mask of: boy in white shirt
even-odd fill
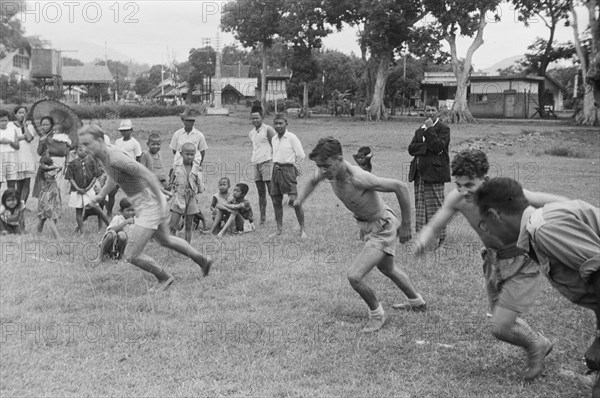
[[[101,244],[101,250],[100,261],[104,261],[108,257],[114,260],[122,258],[127,244],[129,231],[134,223],[135,210],[130,202],[127,198],[122,198],[119,204],[121,213],[113,218],[107,228]]]
[[[134,138],[132,136],[133,129],[131,119],[126,119],[122,120],[118,129],[122,136],[122,138],[117,139],[115,142],[115,146],[121,149],[126,152],[129,156],[137,161],[141,158],[142,152],[141,146],[138,141]]]

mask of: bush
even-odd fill
[[[109,105],[99,104],[101,105],[70,105],[77,115],[82,119],[102,119],[135,118],[151,117],[170,116],[178,115],[184,111],[185,106],[177,106],[169,107],[157,105],[134,105],[132,104],[118,105],[113,104]]]
[[[580,158],[586,158],[586,153],[571,148],[558,146],[554,146],[544,150],[544,153],[549,155],[561,157]]]
[[[314,115],[315,114],[325,115],[329,114],[329,109],[325,106],[319,105],[310,109]]]

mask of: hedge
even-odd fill
[[[169,116],[173,116],[181,114],[184,110],[186,106],[169,106],[169,107],[157,105],[71,105],[70,106],[81,119],[111,119],[134,118],[150,117]]]

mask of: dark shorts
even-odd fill
[[[293,195],[297,195],[297,177],[298,173],[296,167],[292,164],[279,164],[275,163],[273,166],[273,170],[271,182],[272,186],[271,191],[271,196],[280,196],[284,194]]]
[[[237,213],[235,213],[234,225],[238,231],[243,231],[245,219],[243,218],[241,214]],[[228,211],[220,210],[223,214],[222,219],[222,223],[225,223],[228,219],[232,213]]]

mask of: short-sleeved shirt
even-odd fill
[[[600,271],[600,209],[584,201],[574,200],[546,204],[543,208],[536,209],[530,206],[523,213],[521,220],[521,227],[517,246],[526,250],[532,249],[538,259],[542,272],[546,275],[552,286],[573,303],[600,311],[600,306],[593,285],[588,281],[591,275]]]
[[[202,156],[201,152],[208,149],[204,134],[194,128],[188,133],[182,128],[174,133],[170,143],[169,148],[176,152],[174,156],[173,164],[176,164],[181,158],[181,153],[180,155],[181,147],[186,143],[191,143],[196,147],[195,163],[199,165],[202,161]]]
[[[106,231],[113,231],[117,226],[122,224],[126,221],[125,217],[119,214],[119,215],[114,216],[107,228]],[[128,234],[132,226],[132,224],[127,224],[120,230],[124,232]],[[135,219],[134,217],[134,221],[135,223]]]
[[[272,160],[273,156],[273,150],[271,144],[268,139],[268,130],[270,126],[263,123],[258,130],[254,127],[249,133],[249,137],[252,143],[253,149],[251,160],[252,163],[260,164]]]
[[[287,130],[281,138],[277,134],[272,138],[273,152],[273,162],[283,164],[292,164],[301,162],[306,157],[300,141],[295,134]]]
[[[182,163],[178,163],[174,167],[172,179],[172,184],[174,189],[174,193],[171,204],[171,211],[181,214],[191,215],[199,212],[198,201],[197,195],[204,190],[202,179],[202,175],[197,164],[193,164],[189,174]]]
[[[65,175],[65,179],[69,180],[73,179],[79,188],[84,189],[89,186],[94,178],[98,178],[102,175],[102,171],[98,164],[92,156],[88,155],[83,158],[77,157],[67,165],[67,170]],[[70,191],[72,192],[76,190],[72,185]]]
[[[153,172],[158,178],[160,182],[166,181],[166,172],[162,162],[162,159],[160,153],[152,154],[149,152],[143,152],[140,158],[139,162]]]
[[[235,211],[237,211],[244,219],[252,221],[254,220],[253,216],[253,212],[249,201],[245,198],[238,202],[232,195],[228,200],[228,204],[235,206]]]
[[[142,151],[141,146],[135,138],[131,137],[130,139],[126,141],[122,138],[120,138],[115,141],[115,146],[121,149],[129,155],[132,159],[136,159],[142,155]]]
[[[16,142],[18,138],[18,132],[13,124],[9,122],[6,129],[0,130],[0,138],[10,140]],[[14,152],[16,151],[13,147],[8,144],[0,144],[0,152]]]

